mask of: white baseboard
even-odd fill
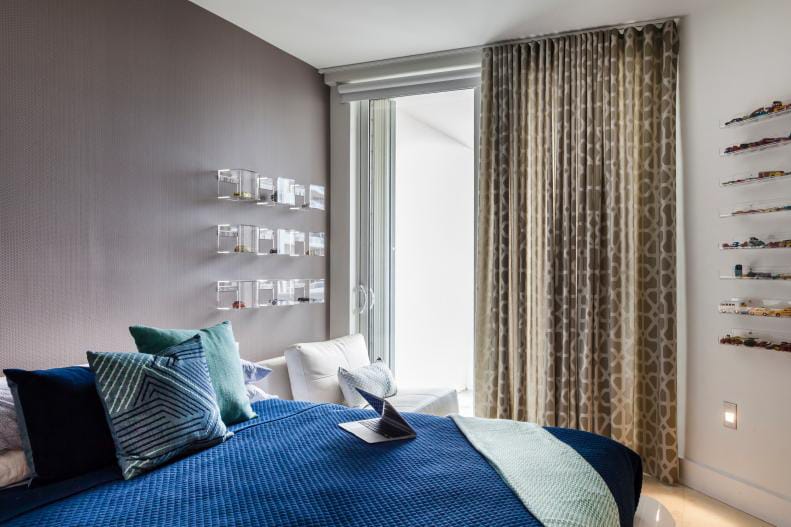
[[[779,527],[791,527],[791,499],[766,489],[760,488],[733,475],[722,472],[706,465],[697,463],[688,459],[681,459],[681,481],[684,485],[716,499]]]

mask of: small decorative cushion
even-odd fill
[[[29,470],[24,452],[21,450],[10,450],[0,454],[0,488],[6,487],[12,485],[18,484],[26,480],[29,474]]]
[[[357,392],[356,387],[382,398],[395,395],[397,390],[394,378],[389,368],[382,362],[376,362],[350,371],[342,367],[338,368],[338,380],[347,405],[351,407],[361,407],[367,405],[366,400]]]
[[[13,396],[6,380],[4,377],[0,379],[0,453],[10,450],[22,450],[22,443],[16,419],[16,413]]]
[[[115,451],[112,438],[95,385],[95,377],[92,371],[86,367],[75,366],[45,370],[29,371],[10,369],[4,371],[13,394],[22,444],[32,476],[32,483],[45,483],[65,479],[110,466],[115,464]]]
[[[273,371],[271,369],[256,363],[242,359],[241,363],[245,385],[255,383],[262,380]]]
[[[245,388],[247,392],[248,397],[251,403],[259,401],[274,399],[278,399],[280,397],[268,393],[254,384],[246,384]]]
[[[139,352],[147,354],[160,355],[165,349],[178,344],[196,335],[200,335],[212,383],[224,423],[228,425],[244,421],[255,416],[246,394],[239,354],[230,322],[226,321],[212,327],[199,330],[165,329],[142,326],[133,326],[129,329],[136,343]]]
[[[116,447],[116,454],[124,478],[129,479],[183,455],[219,444],[231,436],[221,418],[200,337],[196,335],[183,343],[171,347],[155,355],[128,353],[100,353],[88,352],[89,363],[96,375],[96,384],[103,403]]]

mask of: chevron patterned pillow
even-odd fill
[[[231,436],[221,418],[200,338],[196,335],[182,343],[171,347],[157,355],[137,353],[102,353],[88,352],[88,361],[96,376],[96,385],[104,406],[116,448],[116,454],[124,479],[130,479],[180,456],[218,444]]]
[[[338,380],[347,406],[354,407],[363,407],[367,405],[367,401],[356,391],[356,387],[382,398],[393,396],[398,392],[392,372],[382,361],[377,362],[350,371],[342,367],[338,368]]]

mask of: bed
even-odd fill
[[[543,524],[533,516],[496,470],[468,441],[451,418],[408,413],[406,417],[419,434],[414,440],[369,445],[340,429],[337,423],[372,417],[372,411],[335,405],[282,400],[255,402],[256,418],[231,428],[235,436],[222,444],[184,458],[126,482],[112,469],[37,489],[12,489],[0,493],[0,510],[7,520],[3,525],[44,527],[88,525],[137,526],[335,526],[443,526],[476,525],[538,527]],[[642,478],[640,458],[630,450],[609,439],[584,432],[557,428],[545,429],[574,450],[600,474],[616,501],[621,525],[631,527],[639,498]]]

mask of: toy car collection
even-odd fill
[[[770,213],[774,212],[787,211],[791,210],[791,202],[786,204],[761,207],[754,208],[738,209],[731,212],[730,214],[734,216],[738,215],[742,215],[764,213]]]
[[[791,306],[775,307],[757,306],[751,305],[750,301],[735,299],[721,302],[718,309],[719,313],[730,314],[757,316],[791,317]]]
[[[761,181],[768,181],[773,179],[791,175],[791,171],[775,170],[770,171],[763,171],[754,176],[731,180],[723,182],[721,186],[728,186]]]
[[[775,137],[769,137],[761,139],[760,140],[746,143],[742,143],[726,147],[724,152],[727,154],[732,154],[760,147],[784,143],[791,142],[791,135],[787,136]]]
[[[725,123],[725,126],[729,126],[752,119],[766,115],[774,114],[791,110],[791,103],[784,104],[782,101],[774,101],[770,106],[758,108],[749,114],[737,117]]]
[[[750,237],[749,240],[743,241],[735,241],[728,243],[722,243],[721,248],[726,250],[731,249],[757,249],[766,248],[770,249],[783,248],[791,248],[791,239],[778,240],[765,242],[756,237]]]
[[[786,341],[776,342],[769,341],[771,340],[752,337],[726,335],[720,338],[719,343],[725,345],[753,347],[776,351],[791,352],[791,342]]]
[[[759,271],[755,271],[748,267],[745,273],[744,268],[741,264],[736,264],[734,267],[734,273],[733,277],[737,279],[764,280],[791,280],[791,273],[785,272],[786,273]]]

